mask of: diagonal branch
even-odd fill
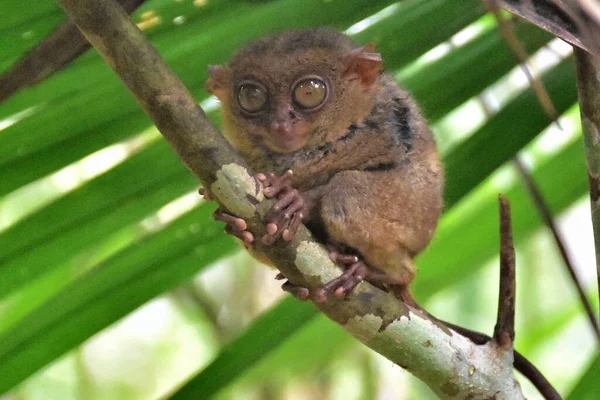
[[[73,22],[67,19],[32,49],[18,60],[13,66],[0,76],[0,104],[21,89],[41,82],[76,59],[91,47],[88,42]],[[145,0],[117,0],[129,14],[137,9]]]
[[[246,165],[208,120],[203,112],[185,88],[114,0],[57,0],[90,42],[120,77],[187,166],[210,190],[224,208],[246,220],[250,231],[260,238],[265,232],[263,218],[272,203],[264,200],[259,185],[250,175]],[[512,371],[512,353],[498,352],[494,342],[480,346],[440,325],[401,302],[392,295],[363,282],[345,300],[333,299],[317,305],[321,311],[371,348],[408,370],[422,380],[442,398],[491,398],[524,399]],[[293,284],[307,287],[312,291],[339,274],[341,270],[331,262],[325,249],[312,239],[308,231],[303,226],[291,243],[266,247],[258,242],[257,250],[264,252]],[[193,396],[199,388],[189,386],[179,393],[180,397]]]

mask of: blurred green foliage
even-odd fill
[[[403,392],[408,399],[431,398],[424,386],[362,347],[312,307],[289,298],[278,302],[265,271],[241,255],[224,260],[239,248],[210,217],[215,205],[200,204],[194,194],[197,183],[158,135],[123,86],[92,50],[38,86],[22,90],[0,106],[0,277],[0,392],[20,398],[150,398],[177,392],[174,398],[311,398],[376,399]],[[527,263],[518,263],[519,281],[517,346],[540,367],[564,394],[572,389],[571,399],[591,399],[598,368],[590,334],[551,243],[544,241],[540,218],[509,164],[518,153],[525,155],[554,215],[560,214],[586,195],[587,184],[577,117],[575,81],[571,59],[551,49],[535,64],[559,113],[566,113],[560,133],[539,107],[534,92],[515,77],[516,62],[478,0],[413,0],[395,1],[288,0],[266,1],[218,0],[149,0],[133,15],[155,46],[201,103],[209,98],[203,88],[209,64],[223,63],[235,48],[255,37],[293,27],[329,25],[350,32],[358,43],[375,43],[390,71],[413,93],[433,125],[447,169],[446,212],[432,246],[417,260],[420,270],[415,285],[416,296],[444,318],[482,325],[478,328],[491,331],[496,289],[493,261],[497,252],[496,194],[502,190],[512,202],[515,239]],[[143,378],[143,391],[117,381],[108,389],[99,383],[98,356],[85,355],[112,329],[127,323],[121,319],[148,302],[146,310],[168,301],[179,321],[173,337],[187,333],[181,344],[172,338],[168,346],[195,346],[205,350],[185,365],[163,363],[170,351],[156,351],[154,375]],[[0,72],[8,67],[63,20],[63,12],[50,0],[4,0],[0,6]],[[552,37],[522,22],[516,24],[516,33],[531,55],[549,44]],[[125,345],[120,363],[134,378],[136,362]],[[538,266],[540,250],[529,256],[543,242],[542,254],[552,253]],[[491,114],[485,103],[491,96],[497,104]],[[563,345],[566,355],[552,350]],[[526,386],[530,399],[537,395]]]

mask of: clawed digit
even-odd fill
[[[368,272],[368,267],[363,262],[359,261],[351,265],[339,276],[333,279],[324,285],[315,292],[315,299],[319,302],[325,301],[331,293],[335,296],[340,298],[345,296],[361,282],[363,281]]]
[[[209,201],[213,200],[213,199],[208,189],[203,187],[202,187],[198,189],[198,193],[203,197],[205,201]]]
[[[339,249],[335,246],[331,244],[328,245],[330,259],[335,263],[341,264],[347,266],[357,263],[359,260],[358,256],[351,254],[345,254],[341,253]]]
[[[248,247],[253,243],[254,237],[252,233],[247,230],[247,224],[245,220],[236,216],[227,213],[220,208],[213,213],[213,219],[224,222],[225,224],[225,231],[243,241],[245,246]],[[200,188],[198,191],[200,195],[204,197],[205,200],[209,201],[213,199],[213,198],[210,192],[207,188]]]
[[[332,294],[336,297],[344,297],[350,292],[361,282],[371,274],[371,269],[356,255],[342,252],[336,245],[328,244],[330,259],[337,264],[340,264],[346,268],[342,274],[324,285],[315,291],[315,299],[319,302],[324,302]]]
[[[298,286],[292,285],[289,281],[285,281],[287,282],[284,282],[282,286],[281,286],[283,290],[288,292],[295,296],[297,299],[303,301],[308,300],[309,296],[309,290],[306,288]]]
[[[308,289],[304,287],[294,285],[288,281],[287,282],[286,278],[282,273],[278,273],[275,277],[276,280],[286,280],[282,285],[282,289],[287,292],[291,293],[293,295],[298,299],[304,301],[308,300],[310,294]]]
[[[272,173],[260,173],[256,175],[257,179],[263,183],[264,188],[263,192],[265,196],[270,198],[278,195],[282,190],[286,188],[291,187],[291,180],[294,173],[290,170],[285,171],[281,176],[277,176]]]
[[[213,219],[220,221],[225,222],[225,231],[230,234],[242,240],[247,247],[251,245],[254,241],[254,237],[252,233],[247,230],[247,225],[245,220],[236,216],[227,213],[223,211],[219,207],[213,214]]]

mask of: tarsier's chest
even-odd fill
[[[365,125],[353,126],[347,135],[334,142],[289,156],[277,157],[272,158],[273,173],[280,174],[289,169],[294,171],[293,185],[301,191],[307,191],[322,185],[326,185],[329,180],[338,173],[345,171],[388,171],[395,168],[401,174],[401,165],[409,162],[410,152],[405,145],[395,140],[391,132],[393,128],[390,123],[385,125],[376,127]]]

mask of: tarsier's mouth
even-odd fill
[[[268,145],[279,152],[290,152],[295,151],[301,148],[306,144],[307,136],[306,126],[303,124],[292,124],[290,128],[286,130],[278,129],[269,129],[265,138]]]
[[[266,144],[274,150],[285,153],[295,151],[303,147],[306,141],[305,136],[291,135],[286,135],[284,136],[276,134],[271,134],[265,139]]]

